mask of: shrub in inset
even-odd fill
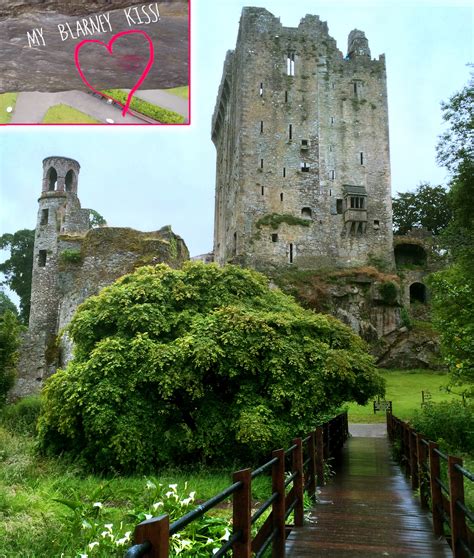
[[[44,451],[79,453],[97,468],[124,471],[144,471],[163,464],[203,461],[223,464],[239,460],[249,463],[266,455],[273,448],[286,445],[292,437],[313,429],[319,417],[346,401],[364,403],[371,397],[383,391],[383,381],[377,374],[364,342],[347,327],[334,318],[302,309],[292,298],[268,287],[268,280],[261,274],[236,267],[186,263],[182,270],[174,270],[165,265],[141,268],[110,286],[81,305],[70,324],[69,333],[75,344],[74,359],[65,370],[57,372],[45,385],[43,410],[39,423],[40,445]]]

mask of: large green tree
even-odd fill
[[[433,186],[427,183],[423,183],[418,186],[414,192],[407,192],[399,193],[392,200],[394,233],[401,235],[406,234],[410,229],[418,227],[425,227],[431,231],[436,235],[440,234],[448,225],[452,216],[447,190],[441,186]]]
[[[5,249],[10,251],[10,256],[7,260],[0,264],[0,273],[4,274],[4,279],[0,284],[7,285],[20,297],[20,315],[23,323],[27,323],[29,318],[30,308],[31,290],[33,259],[34,238],[35,230],[22,229],[12,234],[7,233],[0,236],[0,248]]]
[[[74,358],[65,369],[53,375],[44,389],[45,402],[39,424],[40,444],[44,451],[78,453],[96,468],[123,471],[142,471],[165,464],[204,461],[229,463],[239,459],[247,463],[264,455],[273,448],[287,444],[292,436],[308,432],[327,414],[346,401],[366,402],[370,397],[383,392],[383,381],[378,375],[364,342],[347,327],[334,318],[303,309],[290,297],[268,287],[268,279],[258,273],[236,267],[187,263],[182,270],[173,270],[167,266],[145,267],[121,279],[81,305],[69,325],[69,333],[75,344]]]
[[[451,222],[443,234],[442,238],[454,261],[452,268],[436,274],[430,279],[433,293],[433,310],[434,320],[440,332],[444,354],[448,362],[454,383],[464,385],[466,394],[474,395],[474,197],[474,80],[472,76],[467,86],[461,91],[453,95],[450,100],[442,105],[444,119],[448,125],[447,131],[441,136],[438,146],[438,162],[446,166],[451,175],[449,198],[453,213]]]
[[[13,387],[15,379],[16,368],[18,357],[18,350],[21,340],[20,335],[23,329],[16,314],[11,309],[7,309],[0,314],[0,408],[4,405],[8,391]]]

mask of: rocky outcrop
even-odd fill
[[[184,0],[169,0],[158,4],[132,0],[4,0],[0,8],[0,34],[2,45],[0,53],[0,92],[87,90],[75,66],[74,55],[76,45],[84,39],[94,39],[107,43],[119,32],[130,30],[146,31],[153,43],[155,52],[154,64],[142,87],[148,89],[166,88],[188,84],[188,2]],[[149,46],[143,35],[135,34],[121,37],[113,44],[113,56],[101,45],[85,45],[80,52],[81,67],[88,81],[95,89],[132,88],[145,68],[149,59]],[[149,7],[159,6],[160,18],[158,22]]]
[[[439,341],[438,335],[430,329],[417,328],[410,329],[403,327],[388,336],[383,338],[375,351],[378,365],[384,368],[414,369],[418,368],[427,369],[442,369],[443,365],[440,354]]]

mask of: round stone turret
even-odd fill
[[[61,192],[72,193],[77,195],[78,177],[80,170],[80,165],[76,160],[65,157],[53,156],[43,159],[43,176],[42,195],[52,192]]]

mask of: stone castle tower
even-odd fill
[[[58,367],[64,367],[72,356],[72,344],[67,336],[60,333],[68,325],[77,308],[82,302],[122,276],[133,271],[140,266],[166,263],[173,267],[180,267],[190,256],[184,241],[167,226],[155,231],[143,232],[128,228],[103,226],[91,229],[90,218],[91,209],[82,209],[77,193],[80,164],[69,157],[47,157],[43,162],[43,179],[35,235],[30,315],[29,328],[24,337],[20,353],[18,382],[10,394],[12,399],[39,391],[45,379],[55,372]]]
[[[280,20],[263,8],[243,8],[236,48],[227,54],[212,124],[212,138],[217,150],[217,164],[214,251],[216,262],[233,262],[260,268],[294,264],[302,268],[359,266],[378,260],[393,265],[391,193],[385,59],[372,60],[367,39],[362,31],[354,30],[349,34],[347,57],[338,50],[335,40],[329,36],[327,24],[310,14],[304,17],[297,28],[282,27]]]

